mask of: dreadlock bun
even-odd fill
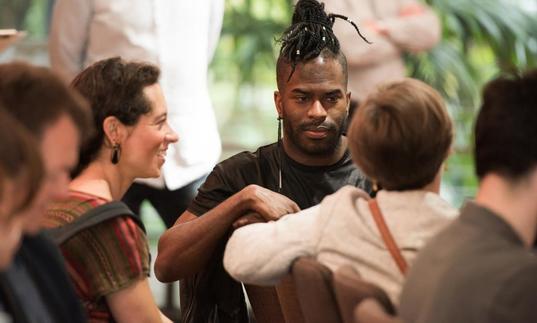
[[[333,24],[326,12],[324,10],[324,3],[320,3],[315,0],[299,0],[295,6],[295,10],[292,17],[292,23],[293,25],[304,22],[316,22],[328,26],[332,26]]]
[[[326,47],[335,54],[338,54],[340,50],[339,42],[333,32],[332,27],[334,22],[324,10],[324,5],[315,0],[299,0],[296,4],[292,19],[292,24],[284,33],[280,40],[282,44],[280,55],[284,57],[294,67],[298,62],[305,61],[319,56],[320,52]]]
[[[324,49],[327,49],[335,55],[340,55],[340,44],[332,29],[336,18],[345,20],[352,24],[361,38],[369,43],[362,35],[355,23],[345,16],[337,14],[327,14],[324,9],[324,3],[321,3],[316,0],[299,0],[296,5],[292,18],[292,24],[283,34],[279,41],[282,43],[279,60],[283,59],[292,66],[291,77],[295,69],[296,65],[300,62],[304,62],[319,56]]]

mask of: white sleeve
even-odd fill
[[[93,13],[93,0],[56,0],[53,12],[48,44],[49,48],[49,55],[52,69],[59,74],[66,82],[70,82],[82,69],[89,35],[89,28]]]
[[[319,238],[320,206],[315,206],[293,214],[287,215],[276,222],[260,223],[248,225],[236,230],[228,241],[224,256],[224,267],[232,277],[241,282],[259,285],[276,285],[282,277],[288,273],[294,260],[303,256],[313,255]]]
[[[209,62],[206,62],[209,64],[213,57],[217,47],[220,37],[223,22],[224,14],[224,0],[212,0],[210,6],[210,17],[209,24],[208,47],[208,56]]]

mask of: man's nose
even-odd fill
[[[321,100],[314,100],[308,111],[308,117],[314,119],[322,119],[326,118],[327,114],[325,109],[320,101]]]

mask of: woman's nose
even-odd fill
[[[179,137],[171,128],[170,131],[170,132],[165,135],[165,140],[170,143],[174,143],[178,141]]]

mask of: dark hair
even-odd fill
[[[533,69],[522,76],[502,77],[492,81],[484,88],[482,105],[476,121],[475,130],[475,160],[477,177],[481,179],[486,175],[493,172],[515,180],[525,175],[537,166],[537,69]]]
[[[34,66],[20,62],[0,64],[0,101],[8,112],[24,126],[39,140],[42,136],[45,129],[64,115],[69,116],[75,124],[80,132],[82,140],[91,132],[91,115],[86,101],[77,93],[68,87],[60,78],[47,68]]]
[[[321,55],[324,57],[337,58],[343,68],[346,79],[347,77],[346,58],[340,50],[339,42],[332,29],[336,18],[340,18],[349,21],[355,28],[360,37],[368,42],[361,34],[356,24],[346,17],[338,14],[327,14],[324,10],[324,3],[320,3],[315,0],[299,0],[296,4],[292,19],[292,24],[283,34],[279,40],[281,47],[277,63],[277,78],[279,87],[283,86],[283,75],[286,70],[286,65],[290,65],[292,69],[286,80],[290,79],[298,63],[304,63]]]
[[[158,82],[160,71],[158,67],[150,64],[139,62],[127,62],[118,57],[114,57],[96,62],[78,74],[72,82],[72,87],[78,90],[90,103],[94,118],[95,134],[86,144],[82,146],[78,165],[74,172],[75,176],[96,158],[104,142],[103,122],[108,116],[113,116],[126,125],[135,125],[141,116],[151,111],[151,106],[143,92],[144,88]]]
[[[358,109],[352,120],[348,137],[350,150],[354,161],[364,172],[370,178],[384,188],[390,190],[400,190],[419,189],[433,181],[441,165],[448,155],[451,146],[453,134],[452,123],[441,97],[435,89],[420,81],[408,78],[403,80],[385,84],[379,87],[376,92],[369,95]]]
[[[39,149],[34,137],[7,112],[4,108],[0,106],[0,195],[2,197],[4,180],[14,180],[19,187],[18,194],[21,194],[20,205],[17,206],[19,210],[29,205],[32,200],[38,191],[44,175],[44,170]],[[22,183],[17,181],[22,179]]]

